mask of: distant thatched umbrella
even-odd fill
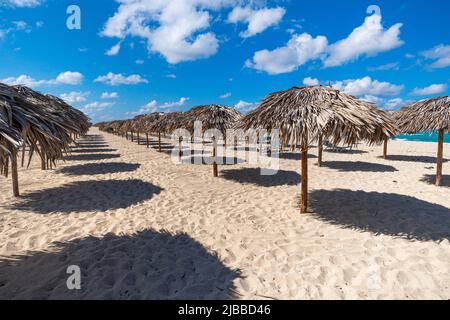
[[[330,140],[334,144],[344,143],[351,146],[362,140],[366,140],[370,143],[382,143],[385,138],[394,134],[395,129],[389,117],[371,104],[329,87],[315,86],[312,87],[296,87],[269,95],[256,110],[243,117],[241,127],[245,129],[262,128],[269,130],[279,130],[282,144],[292,144],[301,146],[302,162],[302,172],[301,213],[307,212],[308,175],[308,150],[310,143],[322,138]]]
[[[195,127],[195,122],[201,122],[203,131],[202,134],[206,131],[212,129],[219,130],[224,138],[227,130],[233,128],[241,117],[241,113],[235,109],[221,105],[207,105],[203,106],[199,106],[192,109],[186,113],[186,123],[185,128],[193,134]],[[213,173],[214,177],[218,177],[218,168],[216,159],[217,155],[217,137],[213,137]]]
[[[387,115],[390,117],[391,121],[395,124],[397,133],[398,133],[397,122],[397,118],[399,114],[399,111],[397,110],[389,110],[391,111],[386,111]],[[384,141],[383,148],[383,158],[386,159],[388,158],[388,146],[389,138],[391,137],[386,137]]]
[[[397,125],[401,133],[411,134],[427,132],[438,132],[439,139],[438,143],[437,164],[436,185],[440,187],[442,178],[443,155],[444,135],[445,131],[450,133],[450,96],[428,99],[419,101],[401,109],[396,116],[397,120]]]
[[[148,148],[149,146],[149,134],[152,134],[151,126],[162,117],[164,116],[164,113],[159,112],[155,112],[155,113],[148,114],[141,117],[140,116],[139,123],[139,128],[140,132],[142,132],[146,134],[146,142]]]
[[[163,114],[155,121],[148,127],[150,131],[158,134],[158,148],[161,153],[161,134],[167,134],[171,133],[177,129],[183,128],[185,117],[185,113],[181,112],[173,112],[171,113]]]

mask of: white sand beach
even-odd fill
[[[450,163],[444,163],[443,187],[434,186],[436,143],[396,141],[389,144],[390,160],[381,159],[382,146],[363,146],[349,153],[324,152],[323,168],[314,166],[316,149],[310,150],[310,214],[299,214],[300,174],[299,153],[282,155],[280,173],[272,177],[261,177],[257,168],[245,163],[219,167],[219,178],[212,178],[211,166],[174,164],[168,154],[92,128],[87,141],[53,171],[41,171],[38,158],[28,168],[19,171],[22,195],[18,200],[12,196],[10,180],[0,176],[0,298],[7,299],[287,299],[450,299]],[[82,270],[81,290],[68,290],[66,268],[77,264]],[[450,156],[450,144],[445,144],[444,155]]]

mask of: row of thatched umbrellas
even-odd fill
[[[300,146],[302,156],[301,175],[301,213],[307,212],[308,178],[308,150],[312,143],[317,143],[319,148],[318,165],[322,163],[322,145],[325,140],[336,145],[340,144],[352,146],[362,141],[372,144],[380,144],[385,142],[385,157],[387,153],[387,140],[401,133],[439,132],[439,140],[436,185],[441,185],[443,154],[444,131],[450,131],[450,97],[445,97],[420,101],[397,112],[393,115],[377,108],[374,104],[367,102],[330,87],[320,86],[296,87],[271,94],[254,110],[244,116],[233,108],[217,105],[202,106],[194,108],[187,112],[157,113],[137,117],[131,120],[127,120],[99,123],[99,129],[127,137],[129,132],[134,140],[134,133],[147,135],[147,146],[149,134],[158,134],[159,150],[161,150],[161,134],[168,135],[179,129],[186,129],[193,134],[195,121],[201,121],[203,130],[216,129],[225,135],[227,129],[242,129],[246,131],[253,129],[265,129],[269,134],[274,130],[279,130],[281,146]],[[216,142],[213,138],[213,158],[216,157]],[[214,176],[218,175],[216,162],[214,159],[213,168]]]
[[[70,151],[70,145],[81,135],[86,134],[91,125],[89,118],[80,111],[70,106],[62,100],[52,95],[45,95],[24,86],[9,86],[0,82],[0,174],[8,176],[10,166],[12,179],[14,196],[19,196],[18,169],[18,153],[22,149],[22,166],[24,166],[26,150],[28,149],[28,166],[36,152],[41,160],[41,166],[43,170],[56,165],[56,161],[62,159],[64,155]]]

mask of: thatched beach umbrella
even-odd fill
[[[214,105],[197,106],[186,113],[186,123],[185,128],[193,135],[195,127],[195,122],[201,122],[203,133],[208,130],[214,129],[219,131],[224,139],[226,139],[226,131],[234,127],[241,117],[241,113],[235,109],[221,105]],[[217,152],[217,137],[213,136],[213,173],[214,177],[218,177]]]
[[[158,112],[157,112],[145,115],[140,118],[139,128],[141,132],[145,133],[146,137],[146,144],[148,148],[149,146],[149,136],[153,133],[151,129],[151,126],[162,117],[164,116],[164,113]]]
[[[148,126],[150,131],[158,134],[158,148],[161,153],[161,149],[162,151],[161,144],[161,135],[163,134],[165,135],[173,133],[176,130],[182,128],[185,122],[185,113],[181,112],[173,112],[171,113],[163,114],[155,121]]]
[[[36,151],[44,162],[46,158],[51,164],[63,157],[63,152],[68,149],[68,144],[72,141],[69,135],[73,132],[83,132],[84,124],[80,126],[72,121],[76,116],[72,120],[66,112],[72,112],[64,106],[60,105],[60,101],[51,97],[47,97],[28,88],[20,86],[12,87],[0,83],[0,147],[1,151],[0,156],[0,170],[4,175],[8,175],[8,168],[9,160],[11,160],[11,167],[14,195],[19,197],[19,192],[17,166],[17,152],[19,146],[29,146],[29,164],[34,153]],[[18,132],[21,136],[16,136]]]
[[[434,98],[419,101],[403,108],[397,113],[397,125],[401,133],[412,134],[430,132],[438,132],[437,172],[436,173],[436,185],[440,187],[442,179],[443,156],[444,136],[444,132],[450,132],[450,96]]]
[[[389,117],[378,109],[372,103],[365,102],[331,87],[317,86],[310,87],[294,87],[288,90],[270,94],[259,107],[243,118],[241,128],[247,130],[257,128],[263,128],[270,131],[279,130],[281,144],[287,145],[300,145],[302,158],[301,191],[301,213],[307,213],[308,173],[308,149],[311,143],[318,140],[320,136],[335,144],[355,145],[359,140],[365,140],[371,143],[382,143],[385,138],[394,134],[395,129]]]

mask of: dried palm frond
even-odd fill
[[[220,105],[216,105],[207,105],[195,107],[186,113],[185,128],[192,133],[194,132],[194,126],[197,121],[202,123],[202,127],[203,131],[214,129],[218,130],[224,135],[226,134],[226,130],[233,128],[242,116],[240,112],[233,108],[228,107]]]

